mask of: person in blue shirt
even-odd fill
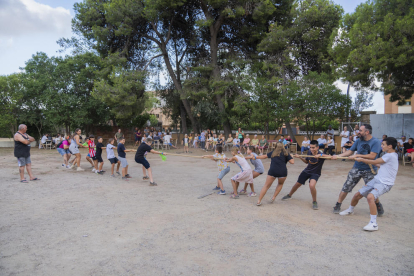
[[[365,124],[360,127],[360,133],[359,131],[360,138],[353,144],[349,150],[339,155],[332,156],[333,160],[343,157],[348,157],[349,159],[362,158],[371,160],[375,160],[381,150],[381,142],[379,139],[372,137],[372,126],[368,124]],[[347,179],[344,184],[336,204],[333,208],[333,212],[336,214],[340,213],[341,204],[346,197],[358,183],[362,178],[366,184],[372,180],[375,176],[368,164],[361,162],[355,161],[353,168],[349,171]],[[377,198],[376,204],[378,211],[378,216],[381,216],[385,213],[382,205]],[[353,154],[356,150],[357,154]],[[376,166],[372,168],[376,170]]]

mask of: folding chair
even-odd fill
[[[297,143],[291,143],[290,146],[290,152],[292,152],[292,151],[293,146],[295,150],[295,154],[297,154]]]
[[[154,150],[155,148],[160,149],[160,145],[159,140],[155,140],[153,141],[154,143]]]

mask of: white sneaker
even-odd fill
[[[96,172],[96,169],[94,168],[93,167],[92,172]]]
[[[85,170],[80,167],[77,167],[77,171],[83,171]]]
[[[378,225],[375,223],[371,222],[363,228],[363,230],[368,231],[377,231],[378,229]]]
[[[67,164],[66,168],[69,169],[72,167],[68,165]]]
[[[338,214],[344,216],[348,215],[351,215],[355,212],[348,210],[350,209],[347,209],[343,211]]]

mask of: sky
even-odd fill
[[[49,56],[62,55],[57,52],[60,48],[56,42],[58,39],[63,37],[68,38],[72,36],[71,27],[71,20],[74,15],[73,5],[82,0],[0,0],[0,75],[6,75],[21,71],[19,67],[24,67],[26,61],[30,59],[35,52],[44,52]],[[346,13],[352,13],[359,4],[366,1],[358,0],[334,0],[334,2],[342,6]],[[374,106],[368,109],[377,111],[380,114],[384,113],[384,99],[381,91],[374,94]],[[347,85],[338,80],[336,85],[346,94]],[[355,96],[355,91],[351,87],[350,92],[351,97]]]

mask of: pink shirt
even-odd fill
[[[65,145],[69,146],[69,142],[67,140],[63,140],[65,141],[62,141],[62,143],[59,148],[60,148],[64,149],[64,145]]]
[[[250,138],[245,138],[243,142],[243,144],[249,144],[250,142]]]

